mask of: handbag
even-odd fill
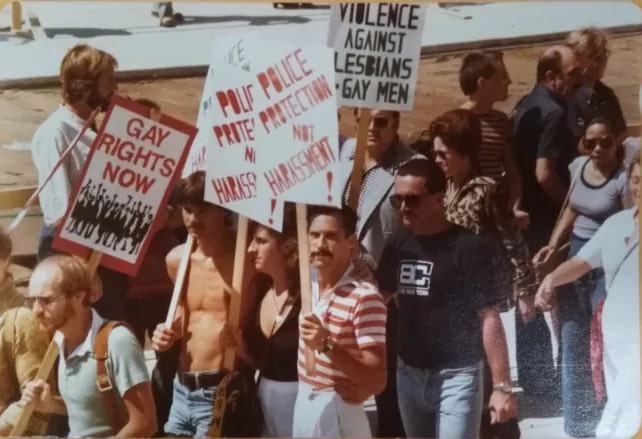
[[[545,260],[536,262],[533,263],[538,283],[541,283],[545,277],[553,271],[560,265],[568,259],[570,250],[570,236],[567,241],[562,245],[550,252],[548,256]],[[559,212],[555,225],[551,234],[551,239],[554,234],[569,203],[571,193],[584,166],[583,163],[574,174],[571,184],[567,193],[563,204]],[[548,245],[551,245],[550,240]]]

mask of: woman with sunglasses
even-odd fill
[[[243,327],[243,335],[244,343],[254,364],[259,373],[258,393],[263,415],[263,437],[291,437],[292,433],[294,406],[298,389],[297,357],[299,336],[298,327],[298,319],[301,307],[296,217],[291,204],[286,204],[282,232],[279,233],[261,224],[253,223],[250,231],[251,241],[247,251],[256,271],[252,284],[249,307]]]
[[[626,173],[623,164],[624,151],[621,144],[616,140],[609,121],[600,117],[590,122],[578,148],[580,156],[569,165],[571,180],[567,204],[552,234],[549,244],[541,249],[535,256],[534,261],[544,260],[554,251],[570,239],[569,259],[574,257],[586,243],[590,240],[607,218],[623,209],[626,195]],[[576,281],[561,288],[557,294],[560,330],[560,352],[562,399],[566,433],[573,437],[589,437],[594,435],[596,426],[600,418],[601,408],[597,401],[590,368],[590,339],[591,319],[597,305],[606,295],[603,270],[593,270]]]
[[[465,109],[455,109],[440,116],[431,123],[428,132],[428,136],[433,156],[446,175],[448,182],[444,203],[446,218],[451,222],[485,236],[494,243],[499,256],[495,261],[489,261],[499,274],[497,280],[506,297],[505,311],[514,305],[517,298],[534,297],[536,292],[535,275],[526,243],[518,232],[507,197],[502,197],[495,179],[479,176],[477,157],[482,141],[481,123],[478,118],[472,111]],[[515,419],[491,428],[489,411],[485,411],[482,416],[481,437],[491,436],[501,431],[502,437],[519,437],[519,428]],[[485,367],[485,397],[488,401],[492,388],[492,383],[488,367]],[[530,320],[533,316],[524,316]]]

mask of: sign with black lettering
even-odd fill
[[[412,111],[418,73],[423,31],[428,4],[376,3],[341,3],[331,5],[328,45],[335,50],[334,62],[338,105],[346,106],[395,111]]]
[[[162,206],[166,206],[172,186],[178,178],[197,130],[192,126],[166,115],[161,115],[157,121],[144,116],[150,111],[141,105],[116,95],[112,100],[102,125],[96,137],[53,245],[57,250],[86,257],[90,249],[102,253],[101,264],[129,275],[135,275],[150,242],[152,233],[163,219],[163,215],[159,215]]]

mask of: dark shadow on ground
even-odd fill
[[[251,26],[261,26],[279,24],[300,24],[307,23],[311,21],[309,18],[300,16],[252,16],[238,15],[216,16],[188,16],[184,16],[184,22],[179,25],[180,26],[195,24],[212,24],[230,22],[245,22]]]
[[[52,38],[56,36],[66,36],[78,38],[92,38],[104,36],[127,36],[134,35],[130,32],[122,29],[96,28],[43,28],[44,31],[48,38]]]

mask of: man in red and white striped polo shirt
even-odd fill
[[[313,312],[302,315],[300,321],[299,362],[299,391],[294,412],[293,437],[371,437],[371,432],[362,402],[384,390],[386,382],[386,352],[385,337],[387,309],[383,298],[374,282],[373,274],[354,269],[351,262],[358,245],[355,233],[357,219],[355,214],[348,206],[341,209],[316,206],[310,209],[308,219],[312,278]],[[305,347],[315,351],[315,372],[313,376],[307,374],[305,364]]]

